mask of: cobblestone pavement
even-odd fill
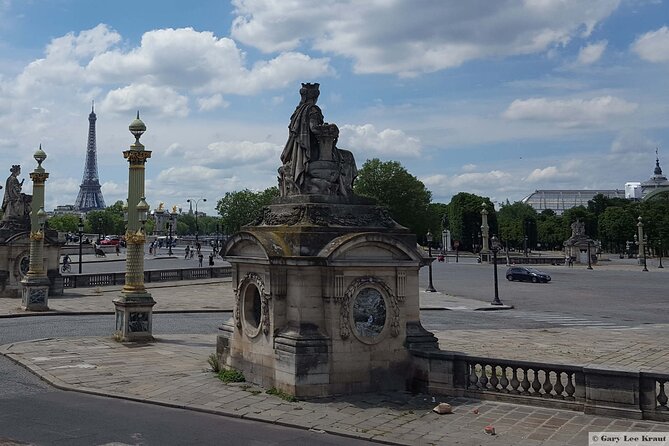
[[[397,444],[425,445],[434,444],[465,445],[586,445],[589,431],[668,431],[667,424],[592,416],[574,412],[478,400],[436,397],[403,393],[369,394],[294,402],[289,402],[249,384],[222,384],[209,369],[207,359],[215,349],[215,335],[160,335],[154,344],[119,344],[108,338],[67,338],[38,340],[5,345],[0,351],[55,385],[62,388],[198,410],[255,420],[301,427]],[[592,364],[652,370],[666,372],[669,346],[657,339],[667,339],[669,324],[655,324],[632,330],[615,330],[592,327],[519,330],[507,329],[453,330],[436,332],[442,348],[479,356],[572,364]],[[230,311],[233,307],[233,295],[229,281],[201,281],[147,284],[156,302],[155,311]],[[68,290],[68,295],[49,299],[50,312],[39,314],[78,313],[113,313],[112,299],[118,295],[120,287]],[[422,307],[474,312],[482,302],[438,293],[421,293]],[[18,299],[0,299],[0,318],[24,315]],[[438,415],[430,410],[442,400],[454,405],[454,414]],[[491,436],[482,432],[486,425],[494,425],[497,435]]]

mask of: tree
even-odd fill
[[[537,219],[537,214],[534,208],[528,204],[520,202],[515,202],[514,204],[503,204],[497,214],[501,239],[509,245],[518,249],[531,248],[536,245],[538,228]],[[527,237],[527,246],[525,243],[525,237]]]
[[[553,250],[561,250],[564,241],[566,240],[563,235],[562,216],[557,216],[555,212],[549,208],[540,213],[537,219],[537,244],[541,243],[541,247],[544,249]]]
[[[598,237],[597,219],[594,213],[590,211],[583,206],[577,206],[564,210],[562,217],[564,240],[568,239],[571,235],[571,224],[578,220],[585,224],[585,234],[592,239],[597,239]]]
[[[431,200],[431,193],[420,180],[411,174],[397,161],[382,162],[375,158],[365,162],[359,172],[354,185],[354,192],[359,195],[370,197],[376,199],[379,205],[387,207],[394,220],[409,229],[422,239],[429,229],[435,231],[436,227],[429,228],[429,224],[436,224],[428,220],[428,206]]]
[[[72,214],[64,214],[51,217],[48,220],[48,227],[51,229],[62,232],[69,232],[74,233],[78,232],[79,216]]]
[[[274,197],[278,197],[279,192],[277,187],[272,187],[260,192],[255,192],[245,189],[241,191],[227,192],[224,197],[219,200],[215,208],[221,216],[221,221],[224,233],[228,234],[232,234],[239,231],[242,226],[252,222],[261,215],[262,208],[270,203]]]
[[[454,241],[460,241],[459,250],[474,250],[474,245],[480,245],[482,218],[481,211],[484,202],[488,211],[488,221],[490,234],[496,234],[498,230],[498,223],[497,216],[492,203],[489,198],[480,196],[473,194],[462,192],[452,197],[451,201],[448,206],[448,217],[449,227]]]
[[[608,208],[599,216],[598,223],[598,228],[601,239],[602,245],[612,251],[622,252],[626,246],[626,242],[632,240],[633,236],[636,232],[636,218],[630,206],[625,207],[613,206]]]

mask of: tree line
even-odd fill
[[[669,240],[669,195],[665,194],[656,199],[642,202],[596,195],[587,205],[567,209],[561,216],[549,209],[538,213],[529,204],[504,202],[496,209],[490,198],[464,192],[456,193],[448,204],[432,202],[432,194],[420,180],[410,173],[397,161],[382,161],[376,158],[364,162],[353,187],[356,194],[376,199],[379,205],[385,206],[396,221],[417,235],[419,242],[425,243],[428,230],[434,235],[434,246],[440,246],[442,231],[450,229],[452,241],[457,241],[461,251],[478,251],[481,247],[481,211],[484,204],[487,211],[490,235],[496,234],[505,246],[515,249],[562,250],[562,243],[571,236],[571,224],[577,220],[583,221],[589,238],[600,241],[604,250],[611,252],[624,252],[637,230],[637,217],[642,216],[649,247],[653,249],[665,249]],[[246,189],[227,193],[216,202],[217,216],[198,216],[199,234],[233,234],[260,217],[263,208],[279,195],[278,188],[273,187],[257,192]],[[122,201],[102,210],[89,212],[86,217],[84,233],[122,234],[126,231],[123,219]],[[78,215],[53,216],[49,221],[49,226],[60,231],[77,232]],[[195,234],[195,216],[188,214],[178,214],[175,235]],[[153,231],[152,222],[147,222],[147,231]]]

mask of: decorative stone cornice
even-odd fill
[[[140,231],[135,232],[127,231],[126,231],[125,235],[126,241],[128,244],[139,245],[143,245],[145,242],[146,238],[144,233]]]
[[[31,172],[29,175],[31,179],[34,183],[40,184],[45,182],[49,176],[49,173],[45,172]]]
[[[128,160],[131,165],[144,164],[146,163],[147,159],[151,157],[151,151],[141,150],[127,150],[123,152],[124,158]]]

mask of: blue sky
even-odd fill
[[[22,164],[24,177],[36,166],[31,156],[41,143],[48,156],[47,208],[74,203],[83,172],[90,103],[96,100],[99,174],[106,203],[126,198],[128,167],[121,154],[133,140],[127,128],[138,108],[148,129],[142,140],[153,155],[147,164],[147,202],[186,207],[186,198],[207,198],[201,209],[209,212],[225,192],[248,188],[258,190],[275,184],[280,152],[287,138],[287,123],[299,99],[300,82],[321,82],[320,105],[327,121],[340,126],[339,146],[354,152],[359,168],[368,157],[399,161],[431,189],[435,201],[448,203],[452,195],[464,191],[490,197],[494,202],[517,201],[537,189],[623,188],[626,181],[645,181],[652,173],[658,146],[662,165],[669,169],[669,6],[660,0],[419,0],[311,1],[307,0],[161,1],[0,0],[0,153],[8,175],[11,164]]]

